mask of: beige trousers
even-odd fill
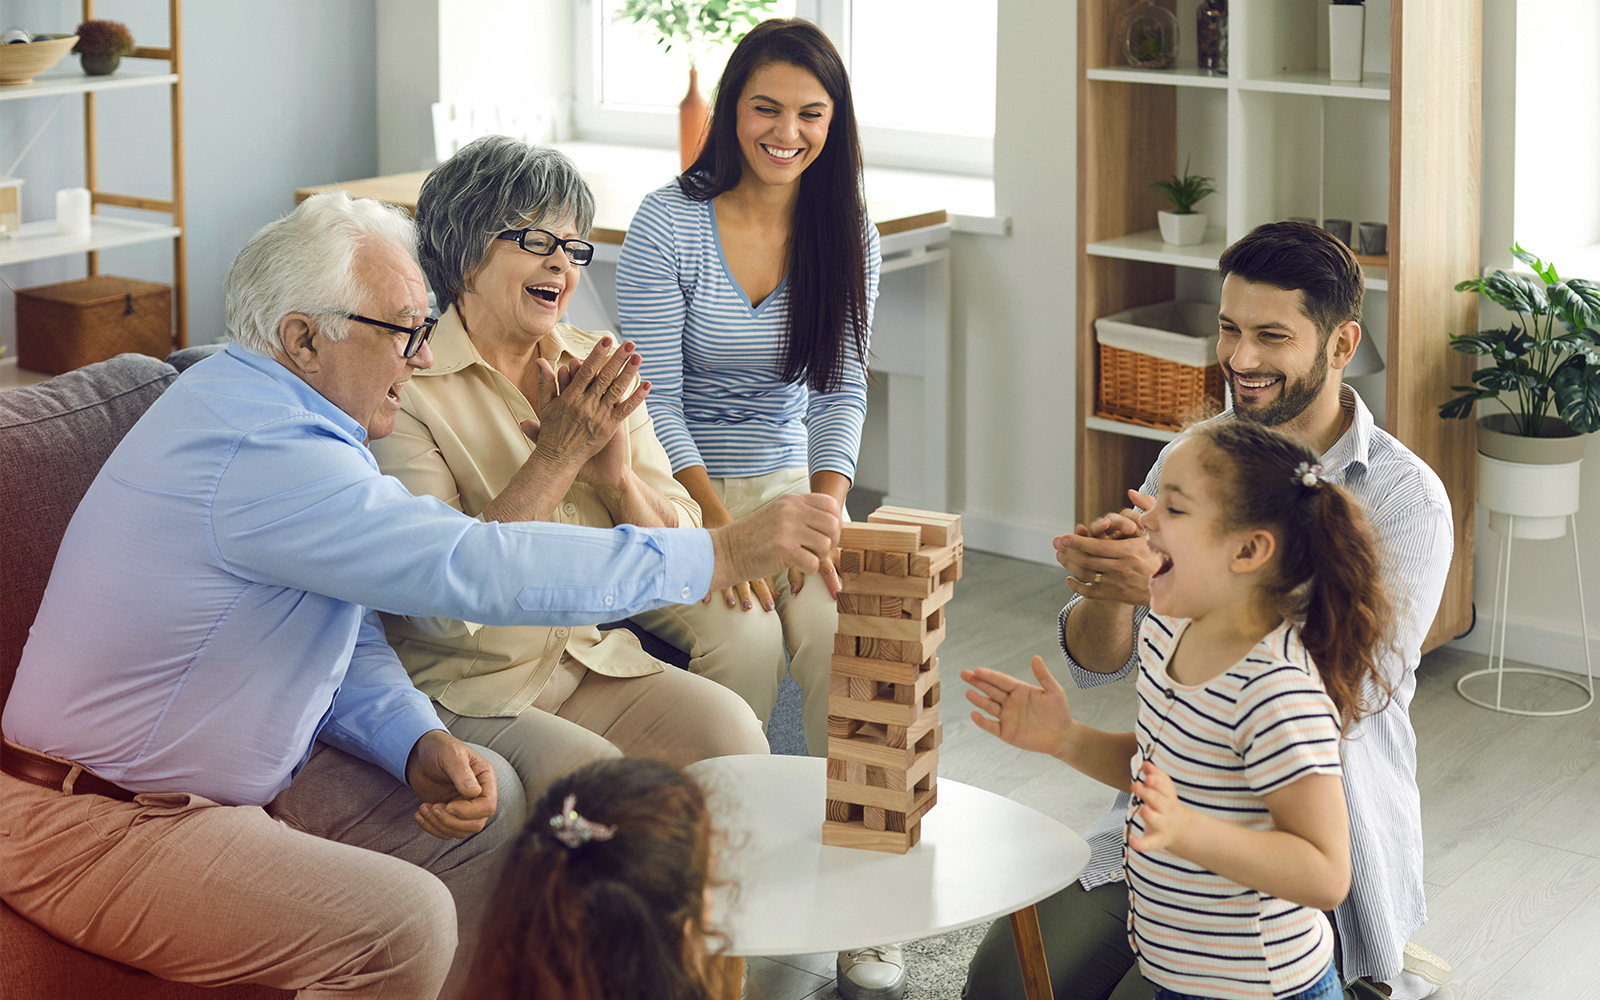
[[[654,758],[679,768],[698,760],[727,755],[768,753],[768,746],[759,723],[748,706],[733,693],[701,677],[670,666],[658,673],[621,679],[584,670],[573,692],[557,705],[546,706],[544,696],[518,716],[483,718],[459,715],[434,702],[443,724],[460,740],[488,747],[505,758],[520,777],[530,812],[548,785],[582,764],[620,756]]]
[[[464,840],[442,841],[423,832],[412,819],[417,797],[384,770],[322,744],[289,787],[267,807],[227,806],[191,794],[142,794],[130,803],[94,795],[68,795],[0,774],[0,899],[28,920],[69,944],[172,980],[211,986],[252,982],[297,991],[298,997],[384,998],[388,1000],[464,996],[479,924],[524,813],[520,786],[507,764],[486,753],[496,768],[500,809],[483,832]]]
[[[836,603],[819,575],[805,577],[799,595],[791,592],[786,571],[771,578],[776,610],[728,608],[718,593],[708,602],[673,606],[634,616],[633,621],[691,655],[690,669],[733,690],[748,703],[764,726],[771,717],[779,684],[787,670],[802,688],[802,718],[808,752],[815,757],[827,755],[828,680],[837,621]],[[710,479],[713,486],[734,519],[753,513],[784,494],[810,491],[808,469],[800,466],[756,477]]]

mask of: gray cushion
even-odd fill
[[[135,422],[176,377],[176,371],[166,363],[140,354],[125,354],[51,379],[37,385],[0,393],[0,497],[0,524],[4,524],[5,542],[0,548],[0,707],[8,695],[24,643],[40,603],[62,536],[72,515],[103,463]]]
[[[224,348],[226,344],[214,343],[213,344],[195,345],[172,352],[166,359],[166,363],[172,366],[180,373],[195,363]]]

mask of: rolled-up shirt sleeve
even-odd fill
[[[334,434],[308,435],[303,424],[287,421],[251,432],[239,446],[252,460],[229,462],[218,480],[208,530],[215,557],[235,575],[263,584],[305,590],[394,614],[450,618],[496,625],[566,625],[599,623],[702,596],[709,588],[714,559],[709,534],[699,529],[590,528],[542,523],[482,523],[432,497],[413,496],[396,478],[383,476]],[[264,473],[274,477],[271,489],[259,480]]]
[[[444,728],[428,696],[413,686],[393,649],[388,644],[376,613],[368,612],[363,618],[347,670],[319,736],[319,740],[383,768],[406,785],[406,765],[412,748],[425,732]]]

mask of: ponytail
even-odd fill
[[[1266,427],[1238,420],[1203,426],[1196,431],[1215,448],[1205,465],[1217,484],[1226,530],[1261,527],[1273,533],[1279,553],[1273,577],[1266,585],[1283,616],[1300,623],[1301,640],[1313,658],[1345,731],[1356,721],[1385,708],[1393,689],[1378,663],[1391,644],[1391,606],[1374,537],[1362,507],[1347,490],[1322,478],[1311,449]]]

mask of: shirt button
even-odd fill
[[[690,599],[691,595],[691,589],[686,586],[682,589],[681,594],[682,598],[686,600]]]
[[[566,638],[568,634],[568,629],[564,627],[556,629],[556,636],[559,638]]]
[[[563,505],[563,512],[569,516],[576,515],[576,506],[572,503],[568,502]]]
[[[613,605],[614,601],[614,596],[607,594],[604,599],[604,604],[609,607]]]

